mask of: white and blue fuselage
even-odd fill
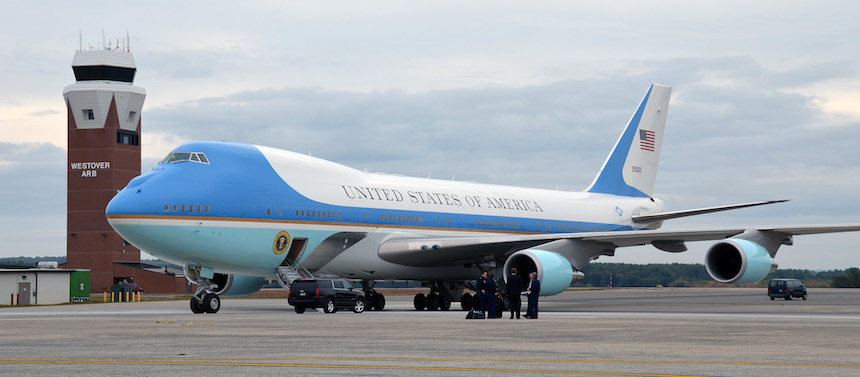
[[[106,212],[111,225],[129,242],[152,255],[177,264],[212,268],[220,273],[253,276],[272,276],[285,259],[284,245],[277,245],[279,234],[287,233],[287,240],[306,239],[306,244],[298,262],[311,271],[360,279],[471,279],[477,270],[461,267],[408,267],[387,262],[379,258],[375,250],[382,241],[397,236],[461,236],[618,231],[638,229],[631,220],[631,214],[662,212],[662,203],[646,197],[632,197],[586,192],[565,192],[366,173],[321,159],[267,147],[219,142],[200,142],[181,145],[153,170],[132,180],[108,205]]]

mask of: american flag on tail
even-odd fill
[[[640,136],[640,148],[643,150],[653,152],[655,151],[655,132],[650,130],[639,130]]]

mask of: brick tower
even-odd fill
[[[141,112],[145,97],[145,89],[132,85],[136,70],[133,55],[126,49],[118,48],[119,40],[116,48],[108,46],[101,49],[77,50],[72,63],[76,82],[64,88],[63,92],[68,114],[68,167],[67,242],[67,269],[91,269],[91,292],[109,291],[110,285],[134,277],[134,269],[120,262],[140,262],[140,251],[127,243],[110,226],[105,217],[105,208],[110,199],[133,178],[141,173],[141,150],[140,146]]]

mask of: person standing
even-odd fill
[[[490,274],[489,278],[487,281],[487,299],[488,303],[487,306],[488,314],[486,318],[498,318],[497,313],[497,284],[494,278],[494,274]]]
[[[517,275],[517,270],[515,267],[511,269],[511,276],[507,278],[506,292],[509,300],[510,312],[510,319],[513,319],[515,314],[517,319],[520,319],[521,298],[520,296],[522,292],[522,278]]]
[[[526,318],[534,319],[538,319],[538,300],[540,292],[540,282],[537,278],[537,273],[533,271],[530,275],[530,282],[528,288],[529,293],[528,298],[528,308]]]
[[[486,319],[486,314],[488,302],[487,298],[488,280],[487,272],[485,271],[481,273],[481,277],[477,280],[476,285],[477,294],[479,295],[480,305],[480,310],[485,316]]]

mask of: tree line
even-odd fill
[[[702,264],[648,264],[644,265],[621,263],[589,263],[584,267],[585,279],[579,285],[591,287],[625,287],[653,287],[657,286],[672,287],[703,287],[732,286],[736,285],[718,283],[711,278]],[[860,269],[853,267],[846,270],[838,270],[818,271],[794,269],[780,269],[770,274],[761,281],[755,284],[744,285],[750,287],[759,287],[766,286],[769,280],[775,278],[793,278],[801,280],[807,287],[837,287],[841,288],[860,287]]]
[[[584,267],[585,279],[578,286],[597,287],[634,287],[701,287],[736,286],[716,282],[709,276],[703,264],[648,264],[644,265],[621,263],[589,263]],[[766,285],[771,278],[794,278],[803,281],[806,286],[813,287],[860,288],[860,268],[852,267],[845,270],[816,271],[795,269],[779,269],[756,284],[745,285],[751,287],[761,287]],[[55,261],[63,265],[66,261],[66,257],[12,257],[10,258],[0,258],[0,268],[17,267],[36,267],[37,263],[43,261]],[[159,260],[146,260],[147,263],[161,266],[167,265],[178,269],[182,268]]]

